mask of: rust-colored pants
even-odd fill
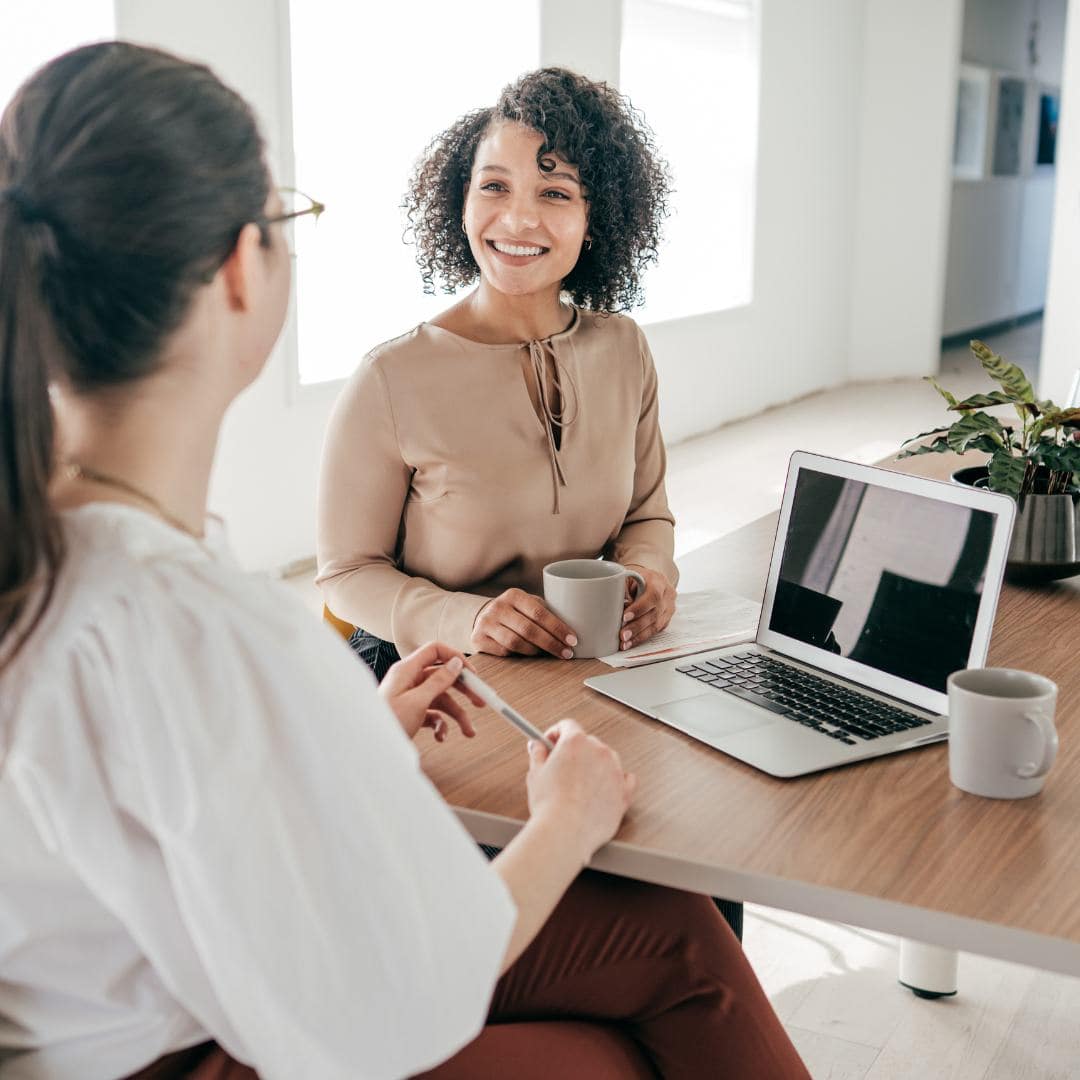
[[[660,1076],[666,1080],[806,1080],[810,1077],[763,992],[734,935],[709,898],[587,871],[574,883],[534,941],[496,986],[487,1025],[478,1037],[448,1061],[421,1075],[426,1080],[636,1080]],[[152,1072],[169,1058],[137,1075],[143,1080],[189,1077],[193,1080],[255,1080],[255,1074],[214,1048],[182,1071]]]

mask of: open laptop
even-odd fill
[[[774,776],[791,777],[924,745],[947,737],[946,677],[953,671],[984,664],[1013,527],[1014,502],[1005,495],[799,452],[791,457],[756,641],[584,680],[586,685]]]

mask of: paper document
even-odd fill
[[[600,658],[604,663],[617,668],[634,667],[750,640],[755,637],[761,604],[720,590],[708,590],[678,594],[676,612],[666,629],[638,646]]]

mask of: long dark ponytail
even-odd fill
[[[268,195],[268,176],[257,126],[249,107],[208,69],[150,48],[112,42],[79,48],[45,65],[22,86],[0,119],[0,671],[39,623],[51,597],[64,555],[62,530],[47,495],[55,467],[55,431],[48,387],[56,380],[80,394],[137,380],[155,371],[165,339],[179,326],[199,285],[211,280],[246,223],[261,219]]]

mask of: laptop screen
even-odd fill
[[[945,692],[947,675],[968,665],[991,552],[996,515],[984,510],[802,467],[795,472],[795,486],[783,547],[767,629],[828,653],[835,654],[934,691]]]

